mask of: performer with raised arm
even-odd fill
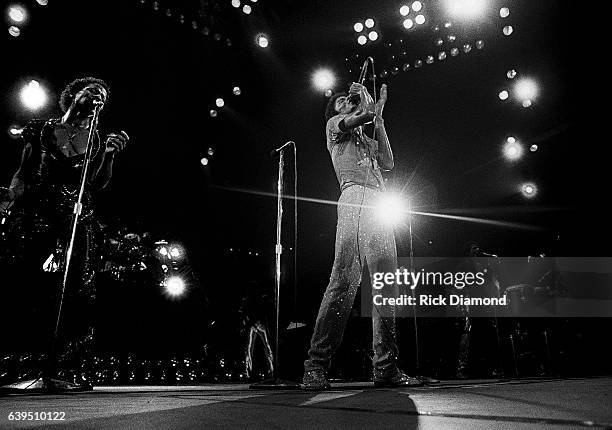
[[[335,258],[329,283],[321,303],[313,334],[303,377],[304,389],[321,390],[330,388],[327,375],[331,359],[340,344],[357,290],[360,285],[365,263],[371,275],[378,272],[395,272],[397,265],[396,245],[392,229],[376,219],[373,208],[385,190],[381,169],[390,170],[394,168],[394,160],[383,118],[383,110],[388,97],[386,84],[381,87],[379,100],[375,103],[364,86],[353,82],[348,93],[335,94],[329,101],[326,112],[326,128],[327,146],[340,187],[341,193],[338,203],[338,216],[335,245]],[[422,385],[420,381],[405,374],[397,366],[397,352],[394,313],[392,309],[381,309],[375,306],[372,312],[374,361],[374,386],[394,387]],[[374,120],[376,140],[368,138],[363,131],[363,125]]]

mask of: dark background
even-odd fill
[[[332,68],[339,78],[334,90],[343,90],[356,78],[364,57],[373,55],[378,73],[398,65],[401,72],[376,81],[390,86],[385,118],[397,165],[388,176],[389,186],[411,196],[417,210],[523,224],[523,228],[416,215],[413,221],[415,255],[458,256],[467,240],[478,240],[484,249],[505,256],[548,255],[608,255],[608,232],[604,202],[607,196],[606,137],[597,134],[603,121],[592,112],[596,100],[605,101],[599,82],[598,29],[579,6],[566,1],[491,1],[486,16],[473,24],[452,20],[457,42],[443,48],[472,43],[472,52],[404,72],[400,65],[439,53],[433,28],[447,21],[442,2],[424,2],[427,24],[408,32],[402,31],[398,1],[257,1],[250,16],[230,6],[229,2],[161,1],[156,12],[151,1],[50,1],[46,8],[25,0],[31,15],[19,38],[3,35],[4,55],[1,86],[0,129],[24,124],[35,115],[21,108],[17,92],[28,79],[38,79],[52,94],[49,105],[35,117],[58,115],[57,101],[63,87],[74,78],[90,75],[104,79],[111,85],[111,98],[100,119],[103,130],[126,130],[131,138],[130,147],[116,159],[113,182],[99,198],[99,216],[104,223],[184,244],[192,269],[198,276],[183,299],[173,302],[161,295],[157,285],[135,287],[116,285],[101,291],[100,321],[103,342],[110,348],[140,348],[172,351],[196,348],[210,337],[211,326],[232,327],[238,301],[252,280],[269,296],[273,295],[274,246],[276,199],[230,189],[275,193],[276,163],[267,157],[270,150],[292,139],[298,144],[298,195],[334,202],[340,194],[325,145],[323,112],[328,98],[311,87],[310,75],[321,66]],[[293,246],[292,200],[286,200],[283,321],[312,322],[332,265],[336,217],[334,204],[299,202],[298,247]],[[528,110],[511,100],[502,103],[496,95],[513,84],[504,75],[511,68],[538,81],[541,93]],[[0,146],[0,181],[7,185],[20,159],[21,143],[5,134]],[[375,17],[382,36],[377,43],[358,47],[352,25],[368,16]],[[527,147],[536,142],[540,149],[511,164],[501,157],[501,146],[508,135],[514,135]],[[526,201],[517,190],[523,180],[534,180],[540,189],[537,198]],[[400,227],[397,234],[399,256],[408,256],[408,230]],[[259,31],[268,34],[271,46],[263,50],[253,42]],[[217,96],[227,101],[215,119],[208,116]],[[210,146],[216,150],[207,167],[199,163]],[[511,16],[503,21],[498,13],[500,6],[510,6]],[[296,249],[298,263],[295,295],[292,263]],[[516,30],[509,38],[500,31],[508,23]],[[2,287],[20,289],[19,280],[8,280]],[[291,158],[287,158],[288,184],[293,182]],[[243,90],[238,98],[230,93],[236,84]],[[486,42],[482,51],[473,47],[478,39]]]

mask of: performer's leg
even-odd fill
[[[392,228],[381,223],[377,220],[373,210],[380,193],[373,190],[367,190],[367,204],[369,208],[362,213],[362,219],[360,225],[360,247],[365,254],[371,278],[376,273],[394,273],[397,269],[397,256],[396,245]],[[390,306],[377,306],[373,304],[372,311],[373,345],[374,357],[373,361],[375,378],[387,378],[396,375],[399,371],[396,364],[398,353],[396,342],[395,317],[395,309]],[[397,297],[396,285],[385,285],[383,289],[379,290],[372,289],[372,294],[381,294],[385,297]]]
[[[331,358],[341,342],[344,331],[354,300],[357,289],[361,281],[362,268],[356,246],[357,234],[357,222],[359,214],[359,205],[361,201],[361,187],[353,186],[345,189],[340,198],[338,206],[338,218],[335,247],[335,258],[330,281],[322,299],[311,342],[308,358],[304,363],[305,371],[320,371],[325,372],[329,369]]]

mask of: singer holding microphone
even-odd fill
[[[45,120],[33,119],[24,127],[21,136],[24,145],[21,162],[8,188],[0,187],[0,214],[11,210],[3,240],[0,262],[16,271],[22,282],[23,295],[35,310],[37,320],[48,324],[49,331],[34,326],[30,345],[45,342],[53,328],[53,315],[57,290],[54,284],[59,286],[70,230],[71,219],[79,191],[80,180],[95,105],[102,108],[108,102],[109,87],[102,79],[87,77],[75,80],[66,86],[61,95],[59,104],[63,113],[62,117]],[[94,135],[89,172],[86,182],[79,223],[75,238],[74,263],[70,265],[69,287],[66,291],[66,316],[62,318],[62,339],[79,348],[88,343],[92,336],[91,305],[95,296],[94,277],[97,269],[95,257],[97,223],[94,218],[93,197],[96,192],[107,186],[111,178],[115,155],[124,149],[129,139],[125,132],[110,133],[102,137],[97,131]],[[79,359],[69,352],[73,359]]]
[[[327,372],[333,355],[340,345],[357,290],[360,285],[365,263],[371,274],[378,272],[394,272],[397,267],[397,255],[393,230],[376,219],[373,208],[385,189],[381,169],[390,170],[394,168],[394,160],[383,117],[383,111],[387,98],[387,86],[382,84],[379,100],[375,103],[365,87],[359,83],[353,83],[348,93],[335,94],[328,103],[325,116],[327,122],[326,127],[327,147],[340,186],[341,194],[338,203],[338,216],[335,245],[335,258],[329,283],[323,297],[316,322],[307,359],[304,364],[303,386],[308,390],[323,390],[331,388],[327,378]],[[374,384],[379,387],[402,387],[423,385],[420,381],[405,374],[397,366],[398,351],[395,340],[395,316],[375,307],[372,311]],[[363,131],[363,126],[374,120],[375,140],[368,137]]]

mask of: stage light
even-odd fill
[[[468,19],[471,18],[477,18],[483,15],[486,10],[487,4],[487,0],[446,0],[447,9],[450,14],[455,17]]]
[[[355,32],[362,32],[364,29],[364,25],[360,22],[358,22],[354,24],[354,28],[353,26]]]
[[[445,51],[441,51],[438,55],[438,60],[441,61],[445,60],[447,57],[447,55]]]
[[[48,0],[36,0],[39,5],[46,6],[48,4]]]
[[[241,4],[241,1],[239,0],[232,0],[231,3],[231,5],[235,8],[239,8]]]
[[[257,36],[256,41],[259,47],[265,48],[268,47],[269,43],[267,36],[261,34]]]
[[[405,72],[409,71],[411,66],[410,65],[409,63],[404,63],[402,66],[402,70]]]
[[[203,166],[207,166],[209,163],[209,161],[207,157],[202,157],[204,158],[201,158],[200,162]]]
[[[170,276],[164,280],[163,286],[164,286],[166,294],[173,298],[179,297],[184,294],[186,288],[184,280],[178,276]]]
[[[521,158],[523,154],[523,147],[519,142],[513,141],[508,140],[504,145],[503,150],[504,157],[509,161],[515,161]]]
[[[480,40],[479,39],[476,43],[476,48],[480,50],[482,50],[483,49],[485,45],[484,41]]]
[[[451,55],[454,57],[458,55],[459,53],[459,49],[455,47],[454,46],[451,50]]]
[[[212,108],[209,112],[210,117],[214,118],[218,116],[218,114],[217,110],[213,109]]]
[[[531,107],[532,103],[533,102],[529,99],[527,99],[522,101],[522,105],[524,108],[528,108]]]
[[[405,219],[408,214],[407,207],[403,198],[398,194],[390,192],[385,192],[380,197],[376,204],[375,209],[376,216],[379,221],[387,225],[398,225]]]
[[[215,102],[215,105],[220,108],[224,106],[225,104],[224,100],[221,98],[217,98]]]
[[[330,89],[329,89],[325,91],[325,97],[329,98],[333,95],[333,91]]]
[[[456,36],[454,35],[448,35],[447,38],[448,42],[452,42],[451,43],[456,41]]]
[[[163,256],[167,256],[168,255],[168,251],[166,247],[163,247],[159,248],[158,252]]]
[[[238,96],[241,95],[241,91],[240,87],[236,86],[235,86],[232,91],[234,95]]]
[[[209,147],[207,151],[207,153],[209,156],[213,156],[215,152],[214,148],[210,147]]]
[[[412,19],[408,18],[404,20],[403,23],[404,28],[409,29],[411,29],[414,25],[414,23]]]
[[[182,253],[180,248],[176,246],[174,246],[170,248],[170,256],[173,258],[177,259],[181,257]]]
[[[420,1],[416,1],[412,3],[412,8],[415,12],[419,12],[421,10],[423,6],[421,2]]]
[[[523,78],[516,82],[514,89],[514,93],[517,99],[521,101],[533,100],[537,97],[538,89],[536,82],[532,79],[528,78]]]
[[[9,34],[13,37],[17,37],[21,34],[21,30],[16,26],[10,26],[8,30]]]
[[[22,6],[17,5],[13,5],[8,8],[8,16],[10,20],[14,23],[21,23],[25,21],[26,17],[27,16],[26,11]]]
[[[517,74],[516,70],[512,69],[508,71],[506,75],[508,79],[513,79],[515,78]]]
[[[511,35],[513,32],[514,31],[512,26],[505,26],[503,29],[503,34],[507,36]]]
[[[363,35],[360,35],[357,40],[360,45],[365,45],[367,42],[367,37]]]
[[[251,13],[252,11],[252,9],[250,5],[244,5],[242,11],[243,9],[243,13],[247,14],[247,15]]]
[[[502,7],[500,10],[500,16],[501,18],[505,18],[509,16],[510,15],[510,11],[508,7]]]
[[[525,198],[534,198],[537,194],[537,187],[534,183],[530,182],[528,182],[521,185],[521,192]]]
[[[429,64],[433,64],[434,60],[434,57],[430,55],[429,54],[426,58],[426,63]]]
[[[533,144],[532,146],[531,144],[530,151],[532,152],[536,152],[538,150],[538,146],[537,144]]]
[[[372,41],[376,41],[378,38],[378,33],[375,31],[371,31],[370,33],[369,31],[368,38]]]
[[[27,109],[34,111],[38,110],[43,107],[46,103],[48,98],[46,92],[42,86],[35,80],[31,80],[28,84],[23,87],[21,91],[20,96],[22,103]]]
[[[409,6],[405,5],[404,5],[400,7],[399,11],[401,15],[402,16],[406,16],[410,13],[410,9]]]
[[[10,126],[8,130],[8,133],[11,138],[18,138],[22,133],[23,129],[24,128],[13,125],[14,126]]]
[[[417,24],[421,25],[425,23],[425,16],[421,14],[419,15],[417,15],[415,19],[416,24]]]
[[[365,20],[365,27],[370,28],[372,28],[375,24],[374,20],[370,18],[369,18]]]
[[[438,38],[435,43],[437,47],[438,46],[442,46],[444,42],[441,38]]]
[[[320,69],[315,72],[312,76],[312,83],[314,87],[318,90],[322,91],[326,91],[333,88],[336,82],[336,78],[332,71],[325,69]]]
[[[414,66],[416,68],[421,68],[423,65],[422,59],[421,61],[420,59],[415,61]]]

